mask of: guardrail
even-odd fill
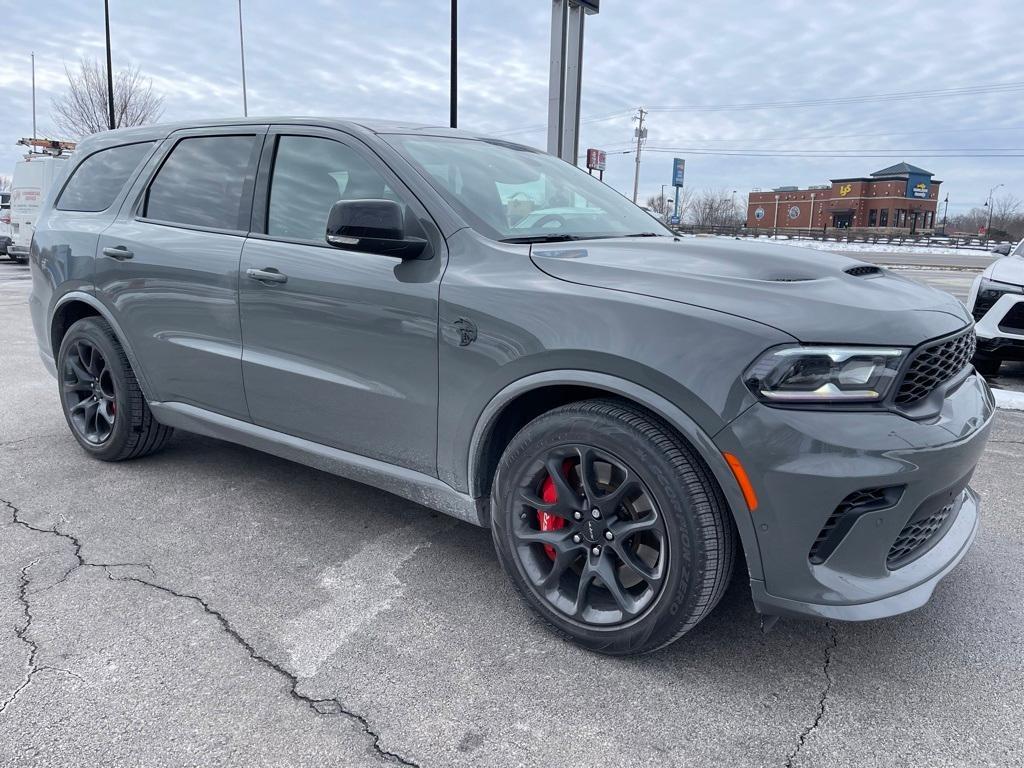
[[[780,228],[776,231],[770,228],[754,229],[741,226],[707,226],[683,225],[670,228],[680,234],[711,235],[747,238],[762,238],[784,240],[814,240],[828,242],[904,246],[936,246],[989,252],[999,245],[1007,245],[1012,249],[1016,243],[1007,241],[988,241],[979,237],[928,234],[920,235],[871,233],[846,229],[815,230]]]

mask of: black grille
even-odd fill
[[[923,348],[916,353],[901,382],[894,401],[900,405],[909,405],[924,399],[939,386],[957,375],[970,361],[975,351],[976,341],[974,330],[970,328],[956,336]]]
[[[889,507],[897,504],[904,486],[864,489],[856,491],[846,496],[829,517],[819,533],[809,552],[809,560],[814,564],[821,564],[829,557],[852,527],[857,518],[864,513]]]
[[[953,502],[943,507],[929,516],[909,522],[902,530],[890,549],[887,558],[887,566],[891,571],[907,564],[924,552],[926,547],[936,534],[943,530],[954,514],[957,503]]]
[[[873,265],[862,265],[848,268],[844,270],[847,274],[860,277],[880,274],[882,270],[878,267]]]

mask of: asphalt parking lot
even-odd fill
[[[87,459],[66,430],[53,381],[38,360],[26,305],[28,269],[0,260],[0,763],[7,765],[460,766],[1004,766],[1024,764],[1024,535],[1019,500],[1024,497],[1024,414],[1001,411],[973,484],[984,499],[982,527],[972,551],[923,608],[908,615],[864,624],[783,620],[763,635],[740,576],[709,619],[670,648],[642,658],[610,660],[555,639],[519,603],[495,562],[488,533],[387,494],[244,448],[179,432],[165,451],[135,463],[103,464]]]

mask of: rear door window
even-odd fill
[[[153,142],[144,142],[105,149],[88,156],[75,170],[60,196],[56,208],[63,211],[95,212],[104,211],[111,206],[129,178],[152,149]]]
[[[254,135],[227,135],[183,138],[173,149],[151,183],[146,196],[143,214],[145,218],[163,222],[218,229],[248,231],[255,163],[258,159],[259,143]]]

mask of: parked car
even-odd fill
[[[967,305],[975,320],[978,340],[977,350],[973,360],[974,367],[986,376],[996,376],[1004,360],[1024,360],[1024,240],[1021,240],[1009,254],[993,262],[974,280],[969,295]]]
[[[28,154],[16,163],[12,177],[11,196],[10,223],[12,242],[7,249],[7,254],[10,259],[23,262],[27,260],[35,223],[44,200],[56,181],[60,179],[66,167],[69,155],[54,155],[42,153]]]
[[[31,252],[31,312],[42,360],[55,375],[69,431],[88,454],[105,461],[132,459],[160,449],[177,428],[233,441],[373,485],[491,530],[497,558],[528,605],[552,628],[588,648],[613,655],[649,651],[672,642],[703,619],[722,598],[737,559],[746,567],[754,604],[760,613],[861,621],[919,608],[969,548],[978,525],[979,499],[967,484],[989,436],[992,394],[970,364],[975,342],[972,317],[954,297],[845,256],[782,246],[678,238],[619,194],[575,167],[536,150],[460,131],[394,124],[296,119],[270,122],[235,120],[117,130],[91,137],[80,147],[66,182],[41,214]],[[545,189],[537,209],[579,207],[585,217],[547,213],[527,225],[508,211],[511,189]]]

